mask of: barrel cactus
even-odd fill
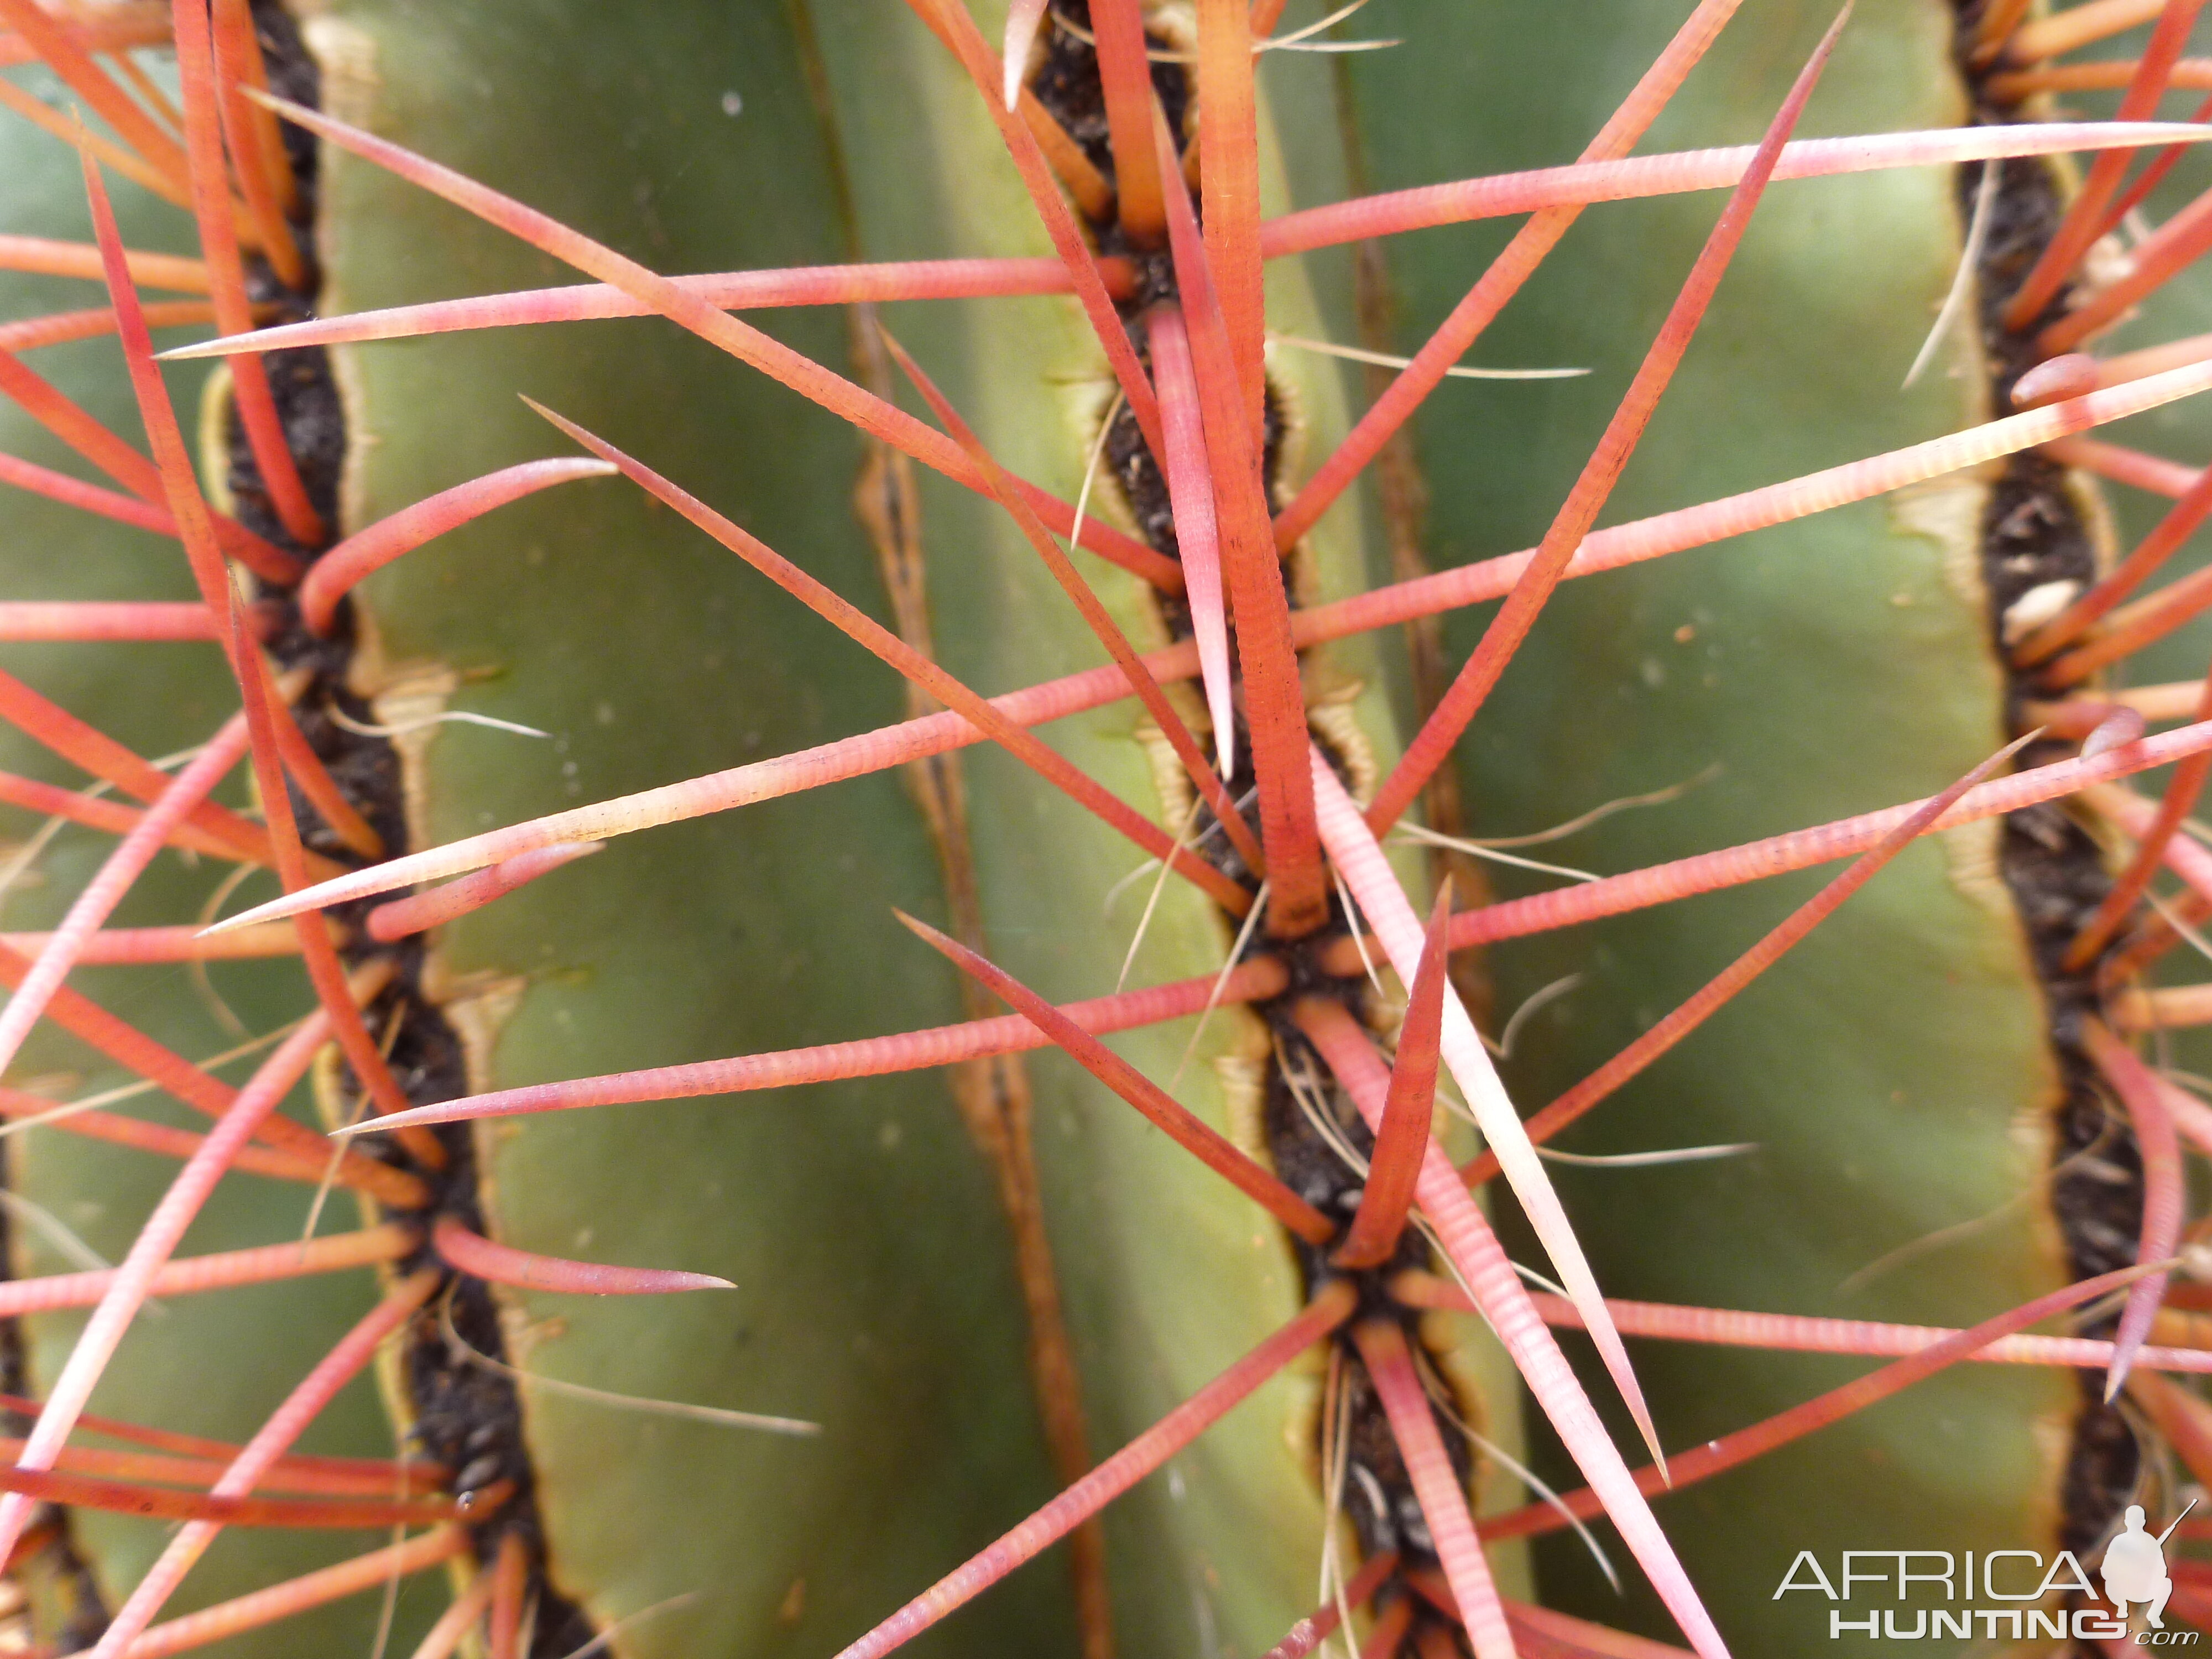
[[[580,1656],[1026,1653],[1715,1656],[1902,1638],[2119,1646],[2212,1616],[2186,1506],[2212,1467],[2186,1156],[2212,1151],[2197,972],[2212,875],[2192,814],[2212,757],[2193,534],[2212,502],[2197,257],[2211,246],[2191,0],[1863,0],[1840,17],[1741,0],[1328,9],[1302,0],[815,0],[779,4],[3,0],[1,799],[6,805],[0,1382],[15,1417],[0,1529],[21,1646],[39,1652]],[[2157,1625],[2095,1579],[2131,1504],[2166,1544]],[[1916,1595],[1905,1552],[2045,1574]],[[1854,1594],[1845,1551],[1891,1559],[1885,1601]]]

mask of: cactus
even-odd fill
[[[699,1655],[995,1651],[1595,1655],[1796,1651],[1830,1605],[1776,1594],[1807,1550],[2100,1551],[2130,1502],[2171,1521],[2206,1463],[2181,1147],[2204,1150],[2185,955],[2212,894],[2187,818],[2212,747],[2188,655],[2198,577],[2160,572],[2199,521],[2196,392],[2212,380],[2191,323],[2197,127],[2160,123],[2197,7],[1867,0],[1834,23],[1753,5],[1307,9],[1127,1],[428,8],[388,0],[69,9],[0,0],[9,92],[0,480],[10,486],[0,798],[21,814],[0,1033],[7,1152],[6,1382],[19,1413],[0,1542],[42,1650]],[[2103,1614],[2062,1582],[2036,1611],[2086,1643]],[[2212,1610],[2175,1551],[2168,1624]]]

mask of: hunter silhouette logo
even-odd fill
[[[2144,1510],[2138,1505],[2129,1506],[2124,1516],[2124,1529],[2109,1542],[2100,1571],[2106,1595],[2124,1621],[2133,1603],[2146,1604],[2148,1622],[2153,1629],[2164,1629],[2162,1615],[2172,1586],[2165,1569],[2163,1544],[2197,1503],[2193,1498],[2179,1516],[2155,1538],[2146,1532]]]

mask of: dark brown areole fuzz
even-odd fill
[[[497,1300],[484,1282],[448,1271],[447,1284],[407,1329],[400,1368],[414,1416],[407,1435],[423,1455],[447,1468],[457,1496],[510,1480],[516,1494],[473,1534],[473,1552],[486,1571],[501,1537],[515,1532],[529,1545],[533,1629],[529,1659],[562,1659],[598,1634],[580,1610],[550,1584],[515,1383],[470,1354],[505,1361]],[[345,600],[326,639],[305,629],[294,593],[257,581],[252,621],[280,675],[306,671],[307,683],[291,706],[302,734],[347,801],[374,830],[389,857],[409,850],[401,764],[391,741],[351,728],[375,725],[374,713],[348,684],[359,641],[354,606]],[[362,1012],[404,1094],[415,1105],[459,1098],[470,1091],[460,1037],[422,988],[427,947],[421,935],[386,945],[369,941],[362,925],[375,900],[330,909],[348,969],[380,960],[393,966],[389,984]],[[325,525],[340,524],[339,494],[347,446],[343,412],[326,353],[319,348],[266,354],[264,357],[287,442],[314,509]],[[483,1232],[474,1139],[465,1124],[432,1128],[444,1159],[434,1170],[409,1156],[396,1138],[370,1137],[353,1143],[358,1152],[409,1168],[428,1185],[432,1197],[421,1210],[383,1212],[422,1227],[443,1214]],[[313,137],[285,123],[280,127],[299,191],[295,228],[308,261],[308,291],[287,289],[258,256],[246,257],[250,297],[278,308],[280,322],[311,315],[318,274],[313,260],[318,150]],[[319,107],[319,71],[281,0],[253,0],[252,13],[272,91],[309,107]],[[299,548],[276,517],[234,408],[226,411],[227,485],[238,518],[258,533],[311,561],[320,550]],[[295,785],[290,797],[304,844],[349,866],[362,862],[332,833]],[[369,1109],[353,1073],[339,1063],[337,1096],[349,1116]],[[398,1274],[438,1262],[428,1248],[392,1267]]]
[[[1289,1238],[1309,1297],[1334,1279],[1350,1279],[1360,1293],[1360,1311],[1331,1340],[1338,1389],[1334,1422],[1322,1422],[1316,1462],[1326,1480],[1339,1422],[1343,1426],[1341,1506],[1366,1556],[1396,1550],[1401,1571],[1377,1592],[1376,1606],[1403,1596],[1417,1611],[1396,1651],[1410,1655],[1421,1638],[1447,1631],[1456,1645],[1462,1633],[1404,1583],[1404,1573],[1440,1571],[1433,1540],[1382,1406],[1348,1333],[1363,1318],[1385,1317],[1399,1323],[1433,1396],[1449,1399],[1451,1385],[1423,1336],[1421,1315],[1398,1304],[1386,1288],[1396,1272],[1434,1266],[1425,1236],[1409,1225],[1390,1261],[1348,1274],[1328,1262],[1328,1250]],[[1343,1151],[1364,1161],[1372,1154],[1372,1133],[1291,1015],[1301,997],[1328,997],[1364,1018],[1370,1004],[1364,981],[1340,979],[1322,967],[1329,945],[1351,933],[1340,900],[1332,898],[1326,923],[1303,939],[1269,943],[1291,981],[1283,994],[1251,1008],[1270,1032],[1273,1052],[1262,1068],[1261,1123],[1268,1159],[1281,1180],[1317,1209],[1348,1225],[1358,1206],[1364,1179]],[[1088,0],[1058,0],[1046,13],[1027,86],[1110,179],[1112,163],[1095,52],[1076,30],[1088,31]],[[1123,402],[1105,432],[1103,465],[1137,533],[1157,551],[1180,560],[1164,471]],[[1141,318],[1152,305],[1177,297],[1174,265],[1167,252],[1130,249],[1115,223],[1090,224],[1098,250],[1128,256],[1139,270],[1134,294],[1120,306],[1141,356],[1148,358]],[[1263,397],[1263,471],[1273,510],[1285,504],[1278,497],[1290,416],[1281,389],[1270,381]],[[1191,89],[1183,64],[1155,60],[1152,80],[1179,148],[1186,143]],[[1199,855],[1249,886],[1253,874],[1201,803],[1189,834]],[[1450,1408],[1431,1408],[1463,1490],[1475,1473],[1474,1454]],[[1256,791],[1239,689],[1237,768],[1224,781],[1232,799],[1248,805]],[[1180,641],[1193,636],[1188,606],[1181,593],[1150,595],[1169,637]],[[1308,731],[1348,787],[1350,766],[1323,732]],[[1240,921],[1224,912],[1232,933]]]
[[[264,360],[286,439],[318,514],[334,523],[337,482],[343,460],[343,422],[325,353],[314,350],[269,353]],[[67,1507],[43,1505],[26,1539],[42,1541],[15,1571],[49,1574],[64,1590],[63,1601],[70,1610],[58,1637],[65,1653],[95,1645],[109,1618],[94,1576],[72,1545]],[[270,0],[253,0],[252,11],[272,92],[315,106],[319,76],[289,15]],[[279,546],[297,549],[273,512],[241,430],[233,422],[225,439],[231,462],[226,482],[236,500],[236,516]],[[397,769],[387,744],[380,757],[363,750],[341,757],[334,748],[315,744],[349,800],[388,836],[376,805],[382,772]],[[316,279],[309,235],[301,234],[310,292],[298,295],[283,285],[258,255],[245,256],[249,299],[285,307],[284,321],[305,315]],[[312,137],[287,125],[282,129],[286,157],[301,189],[301,226],[312,223],[317,148]],[[20,1322],[0,1319],[0,1390],[23,1397],[31,1395]],[[301,798],[294,795],[303,832],[319,852],[337,846]],[[331,726],[319,704],[311,710],[304,702],[298,713],[313,744],[315,726]],[[0,1216],[0,1273],[12,1257],[8,1219]],[[29,1420],[10,1413],[6,1431],[19,1437],[29,1432]],[[0,1185],[8,1181],[5,1154],[0,1154]],[[355,705],[347,713],[366,720],[366,711]]]
[[[56,1638],[64,1651],[76,1651],[94,1646],[109,1618],[92,1569],[76,1547],[71,1533],[71,1511],[65,1506],[42,1504],[35,1510],[10,1577],[42,1576],[48,1586],[40,1599],[62,1610]],[[9,1316],[0,1320],[0,1391],[27,1400],[32,1396],[21,1320]],[[13,1277],[15,1220],[13,1217],[0,1211],[0,1280]],[[32,1416],[12,1411],[0,1414],[5,1434],[21,1441],[34,1426]],[[4,1146],[0,1146],[0,1184],[6,1182],[9,1159]],[[15,1620],[9,1620],[0,1630],[12,1636]],[[34,1633],[26,1627],[22,1632],[27,1640]]]
[[[2144,1206],[2141,1156],[2132,1129],[2104,1091],[2081,1041],[2081,1020],[2097,1012],[2102,957],[2075,970],[2063,965],[2068,949],[2111,887],[2111,876],[2097,842],[2061,802],[2008,814],[2001,825],[2000,871],[2025,928],[2043,991],[2060,1087],[2051,1109],[2050,1204],[2075,1280],[2134,1264]],[[2024,705],[2040,695],[2034,672],[2012,670],[2002,618],[2023,593],[2051,581],[2094,582],[2099,574],[2098,548],[2083,503],[2087,483],[2032,449],[2008,458],[1993,485],[1983,520],[1979,567],[1989,599],[1991,647],[2006,668],[2008,734],[2025,730]],[[2039,158],[1998,162],[1976,276],[1981,339],[1993,412],[2009,412],[2013,384],[2038,361],[2032,342],[2039,329],[2072,304],[2072,289],[2062,289],[2042,315],[2018,331],[2003,326],[2003,309],[2063,218],[2069,189],[2057,165]],[[2077,1372],[2081,1398],[2060,1481],[2061,1546],[2093,1564],[2139,1487],[2146,1461],[2129,1416],[2103,1401],[2103,1373]],[[1958,55],[1978,125],[2024,119],[2021,106],[1992,100],[1986,88],[1992,65],[1976,70],[1970,60],[1981,0],[1959,0]],[[1955,191],[1962,216],[1973,213],[1984,163],[1960,167]],[[2015,764],[2022,769],[2069,757],[2071,745],[2042,742],[2023,750]],[[2081,1322],[2082,1334],[2109,1337],[2118,1318],[2117,1309]]]

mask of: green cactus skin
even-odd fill
[[[823,1425],[816,1441],[627,1413],[533,1389],[525,1395],[558,1583],[602,1623],[690,1594],[624,1638],[638,1652],[811,1653],[835,1647],[1051,1490],[1023,1370],[1018,1299],[988,1174],[933,1076],[756,1099],[684,1103],[492,1128],[478,1139],[489,1217],[507,1243],[591,1259],[687,1265],[735,1280],[738,1291],[670,1302],[517,1296],[512,1351],[530,1372],[633,1395],[800,1416]],[[418,827],[424,842],[884,723],[900,714],[899,685],[635,489],[593,483],[507,508],[390,569],[368,598],[392,678],[438,665],[463,677],[453,706],[547,729],[550,743],[456,726],[428,745]],[[611,848],[445,935],[439,954],[462,1027],[485,1034],[483,1086],[957,1018],[954,988],[939,963],[897,951],[890,907],[938,913],[932,851],[895,775]],[[791,21],[775,8],[487,9],[370,5],[316,20],[331,106],[521,191],[564,179],[548,206],[668,269],[820,264],[848,256],[836,176]],[[341,361],[355,444],[346,501],[356,523],[496,465],[565,448],[514,390],[621,432],[842,590],[872,602],[880,585],[848,501],[860,452],[845,431],[668,331],[619,324],[471,337]],[[333,303],[349,308],[561,280],[558,271],[372,168],[331,167],[324,229]],[[1072,1640],[1056,1577],[1039,1573],[984,1613],[971,1638],[1018,1649]],[[842,357],[845,319],[807,312],[775,325],[810,356]],[[750,1512],[755,1542],[732,1556],[728,1525]],[[480,96],[513,111],[511,122],[477,119]]]
[[[1996,824],[1938,836],[1910,850],[1760,981],[1560,1144],[1584,1154],[1753,1141],[1751,1156],[1675,1168],[1555,1171],[1610,1295],[1929,1324],[1966,1323],[2063,1282],[2048,1203],[2020,1203],[2049,1160],[2047,1115],[2060,1090],[2027,939],[1996,876]],[[1720,769],[1674,803],[1622,813],[1533,855],[1601,872],[1637,866],[1938,790],[2005,740],[2006,708],[1974,561],[1987,484],[1948,479],[1905,499],[1881,499],[1572,586],[1560,594],[1460,753],[1470,835],[1517,835]],[[1910,392],[1898,390],[1956,268],[1962,234],[1949,178],[1931,168],[1779,188],[1769,198],[1607,514],[1620,521],[1903,445],[1985,416],[1975,343],[1965,328]],[[2058,1459],[2079,1396],[2068,1376],[1964,1367],[1820,1435],[1663,1502],[1658,1512],[1744,1651],[1809,1651],[1825,1613],[1772,1593],[1800,1549],[2051,1547]],[[1523,386],[1447,388],[1424,408],[1416,440],[1431,496],[1427,546],[1439,566],[1532,544],[1589,449],[1711,216],[1706,204],[1683,198],[1590,215],[1482,343],[1486,362],[1592,365],[1588,379]],[[1421,57],[1380,52],[1346,68],[1347,100],[1377,190],[1431,177],[1455,144],[1516,166],[1580,142],[1662,40],[1667,16],[1627,22],[1595,53],[1528,6],[1443,21],[1398,8],[1366,27],[1424,39]],[[1826,873],[1811,872],[1492,948],[1488,959],[1505,1010],[1570,973],[1580,982],[1528,1023],[1507,1076],[1531,1109],[1585,1075],[1812,894]],[[1806,118],[1807,135],[1954,124],[1966,114],[1943,4],[1862,4]],[[1645,1345],[1637,1360],[1669,1443],[1694,1444],[1836,1385],[1862,1364],[1753,1351]],[[1753,137],[1828,19],[1810,13],[1790,20],[1744,18],[1697,71],[1648,143],[1668,149]],[[1403,238],[1388,252],[1406,342],[1419,343],[1503,231]],[[1620,1603],[1571,1537],[1540,1552],[1547,1595],[1620,1624]],[[1581,95],[1530,112],[1516,89],[1563,78],[1491,45],[1503,37],[1574,58]],[[1449,73],[1467,85],[1467,125],[1449,137],[1420,114],[1417,89]],[[1990,1223],[1853,1286],[1852,1275],[1916,1239],[1992,1214]],[[1449,621],[1447,660],[1466,653],[1483,617]],[[1502,893],[1557,884],[1498,870]]]

